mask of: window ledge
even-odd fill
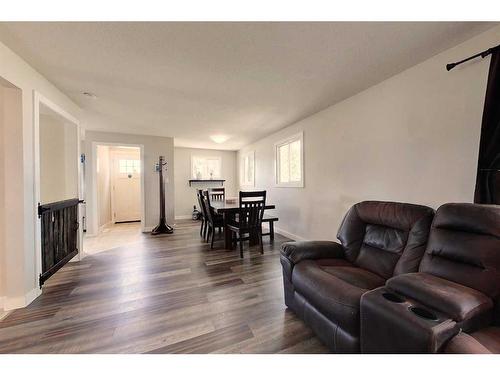
[[[276,183],[275,186],[277,188],[304,188],[304,184],[303,182],[299,182],[297,183]]]
[[[210,183],[214,182],[216,183],[220,183],[223,185],[226,180],[224,179],[190,179],[189,182],[190,187],[194,182],[194,184],[199,183],[205,183],[209,182]]]

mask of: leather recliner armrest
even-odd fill
[[[344,258],[344,251],[342,245],[336,242],[330,241],[299,241],[295,242],[290,242],[284,243],[281,247],[281,255],[289,260],[292,264],[296,264],[301,261],[307,259],[339,258]]]
[[[414,353],[433,353],[440,352],[446,343],[459,332],[459,328],[456,322],[445,314],[427,307],[423,308],[419,302],[395,293],[386,287],[381,287],[362,294],[360,305],[361,353],[368,353],[405,354]]]
[[[410,273],[397,276],[390,279],[386,282],[386,286],[392,290],[417,301],[428,307],[441,311],[457,322],[465,321],[473,318],[477,315],[484,314],[493,310],[493,302],[491,298],[478,291],[454,282],[425,273]]]

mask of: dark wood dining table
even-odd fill
[[[231,233],[226,227],[227,223],[231,221],[238,212],[240,207],[238,201],[232,202],[230,203],[225,200],[218,201],[210,201],[210,204],[213,209],[215,213],[223,215],[224,223],[224,230],[225,248],[231,251],[232,247]],[[275,205],[271,204],[266,204],[264,210],[275,209]]]

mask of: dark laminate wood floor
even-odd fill
[[[198,234],[199,224],[186,221],[178,223],[175,234],[167,237],[143,236],[140,242],[87,257],[82,261],[69,263],[47,282],[42,295],[27,308],[16,310],[0,322],[0,353],[322,353],[327,351],[310,330],[284,306],[281,270],[279,260],[279,246],[286,239],[278,234],[273,245],[265,238],[265,254],[261,255],[257,246],[249,250],[246,243],[245,258],[241,261],[237,251],[229,252],[222,249],[223,243],[218,242],[214,251],[202,242]]]

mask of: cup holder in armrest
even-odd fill
[[[427,320],[437,321],[438,319],[436,315],[430,311],[421,307],[412,306],[409,309],[411,312],[420,317]]]
[[[382,293],[382,295],[385,299],[395,303],[401,303],[405,302],[405,299],[393,293],[385,292],[386,293]]]

